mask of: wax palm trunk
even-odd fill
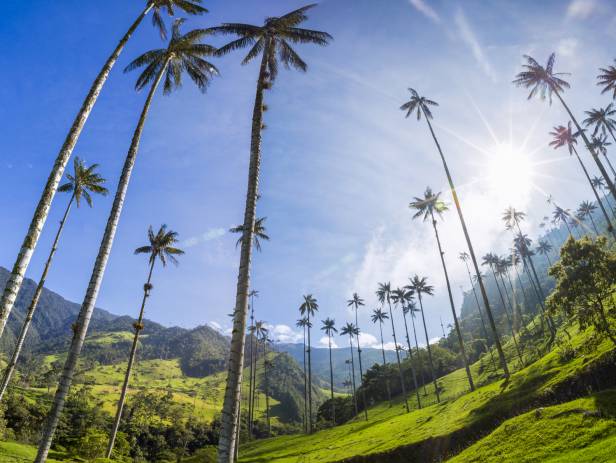
[[[589,174],[575,147],[572,148],[578,160],[588,182],[593,191],[593,193],[605,219],[607,224],[608,231],[611,232],[612,236],[616,239],[616,231],[615,231],[608,214],[603,205],[596,189],[593,185]],[[591,215],[591,219],[596,233],[598,234],[597,228]]]
[[[6,392],[7,388],[15,369],[18,360],[35,311],[38,305],[44,286],[47,275],[51,266],[52,261],[58,246],[59,240],[76,194],[73,193],[68,203],[56,234],[48,257],[43,271],[30,304],[13,353],[5,371],[0,389],[0,403]]]
[[[425,319],[423,308],[421,293],[418,293],[418,297],[420,305],[421,313],[425,335],[427,347],[429,362],[430,369],[433,383],[435,388],[435,393],[437,398],[437,402],[441,403],[440,402],[440,394],[438,388],[432,357],[428,334]]]
[[[510,375],[506,360],[498,334],[486,291],[470,237],[462,211],[461,207],[453,181],[450,172],[440,145],[429,120],[424,111],[424,115],[431,134],[439,152],[448,181],[452,195],[461,224],[473,266],[478,279],[480,290],[492,332],[493,332],[495,345],[499,355],[500,362],[507,379]]]
[[[614,177],[616,178],[616,171],[612,165],[606,152],[603,153],[610,168]],[[612,129],[608,124],[607,127],[607,128],[611,136],[615,143],[616,143],[616,137]]]
[[[1,337],[14,304],[28,266],[46,220],[59,183],[79,137],[97,99],[112,69],[124,47],[132,35],[152,6],[150,5],[142,12],[123,37],[97,76],[72,125],[50,173],[21,247],[6,284],[0,303],[0,337]]]
[[[511,334],[514,345],[521,365],[524,365],[523,357],[516,338],[511,319],[508,312],[506,303],[495,272],[494,268],[491,264],[490,266],[494,278],[494,282],[497,288],[497,291],[499,295]]]
[[[466,353],[463,339],[455,309],[450,283],[442,249],[438,232],[437,225],[433,212],[431,211],[431,216],[439,253],[443,268],[451,308],[460,349],[464,364],[469,385],[471,391],[474,391],[475,387],[473,381]]]
[[[112,207],[86,293],[76,322],[73,326],[73,336],[68,354],[51,409],[48,415],[38,450],[37,456],[34,463],[42,463],[46,461],[56,428],[66,400],[84,341],[111,250],[136,158],[143,129],[153,97],[169,62],[162,67],[151,88],[146,100],[125,161]]]
[[[253,349],[254,327],[252,320],[254,321],[252,303],[251,305],[251,326],[249,342],[249,355],[250,359],[249,380],[248,403],[248,407],[247,420],[248,436],[250,440],[252,437],[252,416],[253,396],[252,392],[253,384],[254,360]]]
[[[421,410],[421,403],[419,393],[419,388],[416,375],[415,369],[413,363],[412,349],[411,345],[410,340],[406,315],[403,308],[403,316],[406,336],[408,351],[409,363],[411,370],[414,385],[418,407]]]
[[[357,338],[357,346],[358,356],[360,375],[360,388],[363,382],[363,372],[361,351],[359,335],[358,314],[358,310],[355,306],[355,313],[356,323],[355,325],[358,331]],[[365,390],[366,389],[362,388],[362,400],[364,408],[364,415],[367,422],[368,419],[367,404],[365,394]]]
[[[396,337],[394,320],[393,319],[393,313],[390,301],[388,300],[389,311],[390,319],[392,327],[392,335],[394,340],[394,344],[397,360],[399,374],[401,386],[402,394],[404,398],[405,406],[407,413],[410,411],[407,398],[406,387],[402,370],[401,362],[399,352],[398,345]]]
[[[335,405],[334,401],[333,378],[333,368],[332,357],[331,334],[328,334],[329,359],[330,373],[330,383],[331,405],[332,421],[335,425]]]
[[[352,339],[352,333],[350,333],[349,336],[350,347],[351,361],[351,372],[352,370],[351,376],[353,392],[353,401],[355,413],[356,417],[359,413],[358,408],[356,393],[355,368],[354,370],[354,359]]]
[[[379,321],[380,335],[382,350],[383,365],[385,368],[387,364],[385,355],[384,344],[382,325],[382,321]],[[387,377],[386,380],[386,384],[387,394],[390,407],[391,405],[391,390],[389,381],[389,377]]]
[[[307,334],[308,346],[307,350],[308,366],[308,429],[309,433],[312,433],[312,422],[313,418],[312,407],[312,387],[311,364],[311,346],[310,323],[310,315],[308,311],[307,316],[308,323],[307,328]]]
[[[271,435],[270,406],[269,408],[269,392],[268,373],[267,368],[268,364],[267,353],[267,342],[268,341],[264,340],[264,346],[263,344],[264,354],[264,385],[265,397],[266,415],[266,419],[268,432],[267,436],[270,437]],[[239,428],[238,430],[238,436],[239,434]],[[236,452],[237,454],[237,447]]]
[[[555,88],[554,92],[560,101],[576,127],[586,146],[588,150],[591,154],[605,181],[612,195],[616,198],[616,188],[610,176],[605,169],[603,165],[595,151],[592,147],[584,131],[579,124],[569,108],[562,97],[559,92]]]
[[[270,44],[266,42],[260,67],[255,98],[252,120],[250,156],[248,179],[238,280],[232,333],[228,372],[221,421],[221,427],[218,450],[218,463],[228,463],[232,458],[234,451],[235,436],[238,431],[237,426],[237,416],[239,412],[242,375],[244,360],[244,350],[248,295],[250,284],[250,271],[256,213],[256,204],[258,193],[259,174],[261,159],[261,135],[263,116],[263,93],[266,86],[267,76],[266,67]]]
[[[303,365],[304,387],[304,429],[307,434],[308,431],[308,392],[307,367],[306,334],[306,327],[304,327],[303,350]]]
[[[151,287],[151,281],[155,260],[152,259],[146,284],[144,285],[142,302],[137,322],[133,324],[135,331],[126,370],[120,397],[117,406],[115,418],[106,453],[106,458],[111,458],[111,456],[119,427],[126,398],[128,387],[133,365],[136,357],[136,352],[140,333],[143,328],[143,318],[145,306]]]
[[[419,354],[418,338],[417,336],[415,322],[414,323],[415,318],[412,314],[411,316],[412,324],[417,355],[417,359],[420,372],[421,382],[424,390],[424,394],[426,397],[427,393],[426,384],[425,378],[423,372],[423,365],[421,359],[420,352]]]

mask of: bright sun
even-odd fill
[[[487,181],[491,191],[499,198],[511,203],[516,203],[529,195],[532,185],[533,167],[529,157],[526,153],[517,150],[509,144],[499,144],[490,151],[490,155],[487,160]]]

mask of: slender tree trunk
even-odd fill
[[[254,342],[254,309],[252,301],[251,303],[251,318],[249,352],[250,361],[249,376],[248,406],[248,421],[247,425],[248,431],[248,438],[252,440],[252,428],[253,406],[253,376],[255,367],[254,362],[253,348]]]
[[[382,321],[379,321],[380,335],[381,342],[382,348],[383,365],[385,368],[387,364],[385,355],[384,344],[382,325]],[[389,405],[391,407],[392,403],[391,402],[391,390],[389,382],[389,377],[387,377],[386,380],[386,386]]]
[[[311,364],[311,346],[310,323],[310,314],[311,313],[307,312],[307,316],[308,322],[307,328],[308,350],[307,348],[308,364],[308,413],[309,411],[308,420],[308,429],[309,433],[313,433],[313,426],[312,393],[312,387]]]
[[[400,358],[397,341],[395,330],[395,326],[393,318],[393,313],[389,296],[387,299],[389,310],[390,319],[392,327],[392,334],[394,341],[395,350],[397,358],[397,362],[400,380],[402,393],[404,400],[407,413],[410,411],[407,398],[406,387],[402,371],[401,361]]]
[[[35,463],[42,463],[46,461],[55,431],[69,391],[79,356],[81,351],[109,257],[122,210],[132,172],[135,162],[145,121],[154,95],[168,63],[165,63],[155,80],[147,97],[125,161],[114,200],[85,297],[80,310],[77,321],[73,326],[73,338],[54,400],[43,431]]]
[[[426,381],[423,372],[423,366],[419,350],[418,341],[416,330],[415,322],[414,321],[415,317],[411,311],[411,317],[414,336],[417,357],[418,361],[418,365],[420,372],[420,376],[422,385],[424,392],[424,396],[427,396]]]
[[[597,228],[596,224],[592,215],[592,212],[590,212],[589,215],[589,217],[591,221],[594,231],[597,237],[598,236],[599,236],[598,228]]]
[[[603,205],[596,189],[593,185],[590,177],[588,172],[575,147],[572,148],[578,160],[587,180],[589,184],[592,189],[593,193],[598,204],[606,221],[608,230],[615,239],[616,237],[616,232],[614,229],[608,214]],[[593,226],[595,227],[595,231],[597,230],[593,219]]]
[[[497,288],[506,318],[510,329],[513,342],[521,364],[523,366],[525,365],[515,334],[511,320],[509,316],[504,298],[502,292],[498,283],[497,277],[494,269],[492,265],[490,265],[494,279],[495,284]]]
[[[428,354],[431,373],[432,379],[435,389],[435,393],[437,398],[437,402],[440,403],[440,396],[437,382],[431,353],[431,349],[426,325],[425,320],[421,295],[422,294],[418,293],[418,297],[420,305],[421,312],[426,341]]]
[[[304,387],[304,424],[305,432],[308,433],[308,389],[307,376],[306,345],[306,327],[304,327],[303,340],[303,365]]]
[[[30,304],[13,353],[4,373],[3,379],[0,388],[0,402],[2,401],[13,374],[27,335],[30,326],[44,288],[47,275],[51,266],[52,260],[58,247],[59,240],[73,202],[75,197],[74,191],[68,203],[56,234],[43,271]]]
[[[333,369],[331,345],[331,333],[328,333],[329,356],[330,372],[330,387],[331,401],[332,407],[331,405],[332,420],[334,424],[336,424],[335,415],[334,391],[333,386]]]
[[[493,354],[491,349],[489,346],[489,338],[488,333],[483,314],[481,308],[479,300],[477,295],[468,263],[466,260],[464,260],[474,297],[479,315],[481,320],[483,331],[486,341],[486,349],[490,356],[492,367],[496,372],[496,367]]]
[[[136,356],[136,352],[140,333],[143,328],[143,318],[145,305],[151,289],[151,280],[155,262],[155,256],[152,256],[148,277],[143,289],[143,296],[140,310],[137,322],[133,324],[135,331],[124,380],[119,401],[118,401],[116,413],[106,453],[106,458],[110,459],[119,427],[126,398],[131,372]]]
[[[404,311],[404,306],[402,309],[407,343],[408,351],[409,363],[411,370],[416,396],[418,407],[418,409],[421,409],[421,405],[419,392],[419,388],[416,375],[415,369],[413,364],[412,349],[411,345],[410,340],[406,315]]]
[[[360,331],[358,323],[358,310],[356,305],[355,309],[356,327],[358,331],[357,338],[357,345],[358,357],[360,373],[360,388],[363,383],[363,372],[361,352],[360,341],[359,337]],[[364,415],[367,422],[368,419],[367,404],[365,394],[365,390],[366,389],[362,388],[362,398],[364,409]]]
[[[594,149],[592,147],[584,131],[577,121],[576,119],[560,94],[556,89],[554,92],[560,101],[576,127],[584,142],[588,150],[592,156],[604,179],[612,195],[616,198],[616,189],[614,184],[611,178],[605,169]]]
[[[499,359],[505,376],[508,379],[510,375],[509,371],[496,326],[482,278],[477,261],[474,250],[462,211],[460,202],[447,164],[439,143],[433,130],[431,123],[423,112],[431,134],[439,152],[448,181],[452,195],[460,221],[476,275],[477,275],[480,290],[490,325],[494,335],[494,341],[499,355]]]
[[[268,40],[265,45],[258,78],[253,112],[249,169],[240,262],[236,295],[235,314],[233,326],[228,372],[223,405],[218,451],[218,463],[230,463],[234,452],[235,435],[237,431],[237,415],[239,411],[239,399],[241,391],[242,374],[244,362],[244,350],[248,295],[250,284],[250,270],[256,212],[256,203],[258,195],[259,174],[261,159],[261,135],[263,116],[263,94],[267,79],[267,72],[266,68],[270,45]]]
[[[266,418],[268,430],[268,437],[271,437],[271,424],[270,418],[269,395],[269,386],[267,372],[267,366],[268,362],[267,355],[267,339],[263,339],[264,357],[264,382],[266,409]]]
[[[0,337],[1,337],[14,304],[28,266],[46,220],[59,183],[83,128],[112,69],[124,47],[145,16],[151,9],[153,5],[149,4],[130,27],[106,62],[94,81],[69,131],[50,173],[21,247],[6,284],[0,303]]]
[[[359,413],[358,408],[356,393],[356,384],[355,377],[354,360],[352,340],[352,333],[350,333],[349,336],[350,345],[351,363],[352,374],[351,374],[353,393],[353,400],[355,412],[356,417]]]
[[[603,153],[610,168],[614,177],[616,178],[616,172],[609,159],[606,152]],[[616,143],[616,138],[612,130],[608,124],[607,128],[615,143]]]
[[[451,308],[460,349],[466,372],[470,390],[474,391],[475,389],[464,345],[464,343],[457,316],[453,299],[450,283],[442,249],[438,232],[437,223],[431,210],[432,225],[434,229],[439,253],[442,264],[447,287],[450,304]]]

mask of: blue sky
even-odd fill
[[[445,177],[424,123],[405,118],[399,109],[410,85],[441,104],[435,111],[435,126],[457,182],[477,252],[504,251],[509,242],[500,222],[501,211],[510,203],[529,212],[528,231],[535,234],[539,221],[549,210],[544,195],[551,194],[567,208],[592,197],[572,158],[547,146],[549,129],[567,121],[560,106],[526,100],[526,91],[510,85],[525,52],[544,62],[551,51],[557,51],[557,70],[572,72],[567,98],[579,118],[584,110],[610,102],[594,85],[597,68],[611,63],[610,47],[616,36],[616,7],[607,0],[585,0],[533,2],[394,0],[325,0],[311,12],[307,27],[329,31],[336,39],[327,49],[301,45],[296,49],[309,64],[308,74],[282,71],[267,101],[259,216],[267,216],[267,228],[272,240],[254,260],[254,287],[259,290],[258,317],[270,323],[278,340],[297,340],[294,326],[302,294],[313,293],[320,303],[321,318],[332,315],[340,325],[350,317],[345,302],[355,290],[368,301],[359,322],[366,334],[379,332],[368,320],[378,280],[401,285],[414,273],[429,276],[438,293],[425,304],[431,337],[440,333],[439,319],[452,320],[435,243],[430,226],[412,220],[407,204],[428,186],[445,191]],[[179,232],[186,251],[179,267],[157,268],[146,316],[167,325],[190,327],[209,322],[227,330],[234,300],[239,254],[228,228],[241,222],[246,184],[250,121],[257,70],[255,65],[239,66],[240,53],[215,61],[222,73],[203,96],[187,81],[184,88],[170,96],[156,95],[98,303],[114,313],[136,315],[146,271],[146,259],[131,252],[145,241],[147,226],[165,223]],[[54,157],[81,102],[102,63],[143,6],[142,1],[110,0],[103,2],[6,0],[0,23],[0,38],[5,45],[0,56],[0,119],[4,134],[0,139],[0,197],[2,241],[0,265],[11,266]],[[148,19],[143,23],[115,66],[74,153],[90,163],[98,163],[113,190],[145,95],[132,90],[136,76],[121,71],[139,53],[162,45]],[[82,300],[111,202],[111,198],[96,198],[94,207],[72,212],[47,287],[76,302]],[[226,1],[207,1],[211,13],[185,23],[185,30],[228,22],[261,22],[265,16],[280,15],[305,3],[296,0]],[[458,308],[461,301],[460,285],[467,287],[465,271],[456,257],[464,247],[457,218],[450,211],[440,226]],[[38,278],[66,198],[58,195],[27,276]],[[514,163],[499,161],[503,156],[522,160]]]

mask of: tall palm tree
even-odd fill
[[[335,407],[334,400],[333,381],[333,377],[332,348],[332,342],[331,344],[332,336],[338,331],[335,326],[335,320],[330,318],[326,318],[325,320],[322,320],[322,325],[321,329],[325,332],[328,337],[329,358],[330,370],[330,394],[331,404],[332,422],[335,423]]]
[[[597,208],[594,204],[589,201],[583,201],[578,208],[577,215],[583,220],[590,219],[592,225],[596,235],[600,234],[599,233],[596,224],[594,220],[593,215]]]
[[[568,106],[563,99],[562,94],[566,88],[570,87],[569,83],[561,78],[566,73],[555,73],[553,69],[555,60],[555,53],[552,53],[549,57],[545,67],[541,66],[535,59],[527,55],[523,55],[527,63],[523,66],[524,70],[516,75],[513,83],[519,86],[531,89],[528,99],[538,96],[542,99],[548,98],[550,106],[552,102],[552,96],[554,93],[568,114],[571,119],[598,167],[612,194],[616,196],[616,188],[610,177],[605,169],[596,152],[592,147],[582,128]]]
[[[451,286],[446,265],[438,231],[436,217],[442,218],[443,213],[448,210],[447,206],[440,198],[441,192],[433,193],[430,187],[426,187],[423,197],[414,197],[414,201],[409,204],[410,208],[417,211],[413,216],[414,219],[423,218],[423,221],[431,220],[435,235],[440,258],[442,265],[447,287],[449,299],[461,354],[464,364],[469,385],[471,392],[475,389],[471,373],[462,335],[459,324],[452,295]]]
[[[261,241],[270,241],[269,235],[267,235],[266,230],[264,223],[267,218],[263,217],[255,220],[253,236],[255,249],[259,252],[262,250]],[[236,247],[240,245],[242,241],[243,237],[244,227],[243,225],[239,225],[228,230],[232,233],[240,233],[243,235],[236,241]]]
[[[22,283],[33,253],[49,213],[50,208],[62,176],[87,120],[111,71],[128,41],[147,14],[153,11],[155,20],[154,24],[162,33],[164,25],[162,18],[163,9],[172,17],[176,8],[188,14],[196,15],[206,13],[206,9],[200,6],[201,0],[148,0],[144,8],[122,38],[99,72],[79,110],[57,156],[42,193],[3,292],[0,302],[0,337],[2,336],[7,321]]]
[[[5,370],[0,388],[0,401],[2,400],[12,376],[35,312],[37,308],[52,261],[58,247],[60,237],[74,201],[79,208],[82,197],[91,208],[92,206],[92,199],[90,192],[106,196],[108,191],[103,185],[106,180],[96,172],[98,163],[87,167],[80,158],[76,157],[73,164],[73,174],[65,175],[68,181],[59,187],[57,191],[71,193],[71,195],[60,223],[42,273],[30,303],[12,355]]]
[[[125,160],[113,203],[85,297],[76,323],[73,327],[74,334],[69,352],[51,410],[43,433],[35,463],[42,463],[46,460],[56,427],[66,399],[80,352],[84,342],[86,333],[102,280],[126,195],[130,178],[135,162],[144,125],[152,100],[161,81],[164,77],[163,89],[166,94],[181,86],[183,71],[187,73],[200,90],[205,91],[212,77],[218,73],[217,68],[203,58],[214,54],[215,48],[199,42],[203,35],[203,31],[193,31],[183,35],[179,31],[183,20],[175,20],[173,28],[172,36],[167,48],[146,52],[131,63],[125,70],[128,71],[147,66],[136,82],[137,90],[144,89],[147,85],[151,85]]]
[[[551,259],[550,261],[549,255],[552,250],[552,245],[546,241],[544,240],[538,240],[537,252],[545,257],[550,267],[552,266]]]
[[[308,398],[307,400],[308,392],[307,374],[306,347],[306,333],[307,327],[311,324],[305,316],[296,321],[296,326],[303,328],[303,366],[304,388],[304,430],[307,434],[308,430]]]
[[[396,354],[398,370],[403,398],[404,398],[405,406],[407,413],[410,411],[406,393],[406,387],[403,374],[399,352],[397,348],[398,345],[395,330],[395,326],[393,318],[393,313],[391,303],[391,296],[392,294],[390,281],[385,283],[379,283],[376,293],[379,302],[383,305],[387,303],[389,310],[389,316],[392,328],[392,337],[393,337]]]
[[[352,372],[351,376],[353,391],[353,404],[354,402],[355,415],[359,414],[356,395],[356,391],[355,372],[354,367],[353,344],[353,336],[358,336],[359,332],[353,323],[347,322],[342,328],[340,332],[340,336],[349,336],[349,342],[350,350],[351,358],[350,356]]]
[[[602,135],[598,136],[593,136],[591,140],[591,145],[594,150],[598,153],[603,154],[613,175],[616,176],[616,172],[613,167],[609,158],[607,155],[607,147],[611,145],[611,143],[607,141],[607,135]]]
[[[555,225],[564,224],[567,229],[569,236],[574,237],[570,226],[570,217],[571,217],[569,209],[564,209],[557,205],[556,205],[552,214],[553,218],[552,219]]]
[[[416,90],[409,88],[411,95],[410,100],[403,104],[400,109],[406,112],[407,119],[414,112],[416,112],[418,122],[421,118],[422,113],[439,153],[448,182],[453,199],[460,221],[476,275],[478,275],[478,282],[491,329],[494,335],[495,344],[499,355],[499,359],[506,378],[510,376],[506,360],[498,334],[485,287],[481,278],[478,264],[457,193],[455,186],[442,150],[434,131],[430,121],[433,117],[432,113],[429,106],[439,106],[436,102],[420,96]]]
[[[411,348],[406,315],[410,309],[410,306],[413,302],[413,291],[403,288],[397,288],[392,291],[391,299],[394,303],[394,306],[399,305],[402,310],[408,349],[409,362],[411,369],[413,382],[418,405],[418,408],[421,408],[421,404],[419,394],[419,389],[415,370],[412,359],[412,350]],[[399,351],[400,350],[397,345],[396,347]]]
[[[310,317],[315,315],[318,310],[318,304],[316,299],[310,294],[303,296],[303,302],[300,306],[299,310],[301,315],[307,317],[307,349],[308,371],[308,432],[312,433],[312,421],[313,417],[312,410],[312,387],[311,364],[311,341],[310,330],[311,326]]]
[[[385,367],[387,363],[385,354],[384,345],[383,330],[382,326],[386,319],[389,319],[389,315],[380,308],[375,308],[371,316],[372,323],[378,323],[379,325],[381,346],[382,350],[383,366]],[[389,379],[386,380],[386,385],[388,400],[391,407],[391,391],[389,383]]]
[[[596,137],[601,131],[601,134],[605,135],[609,132],[616,143],[616,139],[614,136],[614,130],[616,130],[616,121],[613,116],[616,116],[616,110],[613,106],[613,103],[609,103],[605,108],[593,109],[584,112],[588,116],[582,123],[587,127],[593,127],[592,137]]]
[[[157,260],[165,267],[168,260],[177,265],[178,262],[176,256],[184,254],[184,251],[176,247],[178,233],[167,229],[166,225],[162,224],[156,234],[150,225],[148,232],[148,237],[149,245],[140,247],[135,250],[135,254],[148,254],[149,269],[147,280],[143,287],[143,295],[140,309],[137,321],[132,325],[135,331],[119,400],[117,406],[115,418],[106,453],[106,458],[111,458],[111,455],[120,423],[131,373],[136,356],[137,345],[140,333],[144,326],[143,319],[146,302],[153,287],[151,283],[154,268]]]
[[[256,207],[261,159],[261,133],[263,128],[264,98],[264,91],[270,88],[277,77],[279,64],[302,71],[307,71],[307,65],[289,43],[327,45],[332,38],[328,33],[296,27],[307,20],[307,11],[316,6],[312,4],[303,7],[281,16],[267,18],[262,26],[258,26],[247,24],[227,23],[211,29],[214,33],[239,37],[219,49],[219,55],[225,55],[235,50],[251,47],[241,64],[247,64],[261,55],[252,120],[248,182],[244,218],[244,232],[242,242],[236,297],[236,310],[240,315],[234,321],[229,369],[222,414],[222,424],[219,443],[218,459],[219,463],[231,463],[233,452],[234,439],[237,429],[235,424],[239,408],[240,383],[243,360],[245,321],[247,310],[247,295],[250,284],[251,243],[256,215]]]
[[[422,294],[433,296],[435,288],[427,283],[427,278],[416,275],[410,279],[410,284],[406,288],[413,290],[417,295],[420,305],[420,309],[423,323],[430,368],[436,396],[439,403],[440,403],[440,394],[438,388],[429,340],[423,307]]]
[[[483,314],[477,294],[473,280],[468,262],[471,256],[466,252],[461,252],[458,257],[465,263],[465,265],[476,304],[477,310],[480,316],[483,331],[483,335],[486,341],[486,351],[489,353],[493,367],[496,368],[494,363],[494,359],[492,351],[488,346],[489,340],[488,333]]]
[[[596,188],[591,179],[587,169],[580,157],[575,146],[577,144],[576,135],[572,131],[571,122],[568,122],[567,127],[563,126],[558,126],[549,134],[553,136],[553,140],[550,142],[550,146],[553,146],[555,150],[560,147],[566,146],[570,154],[575,154],[589,184],[606,220],[608,231],[615,233],[609,217],[602,203]]]
[[[347,307],[352,307],[355,313],[355,326],[358,332],[356,344],[357,344],[358,358],[360,374],[360,387],[363,380],[363,372],[361,350],[360,344],[359,333],[361,332],[358,323],[358,311],[359,307],[364,306],[364,300],[359,297],[357,293],[353,293],[351,300],[347,300]],[[366,389],[362,388],[362,398],[364,409],[364,415],[366,420],[368,420],[367,404],[365,397],[365,390]]]
[[[611,65],[606,68],[600,68],[601,73],[597,77],[597,85],[603,87],[602,94],[612,91],[613,93],[613,99],[616,99],[616,67]],[[616,58],[614,61],[616,62]]]

